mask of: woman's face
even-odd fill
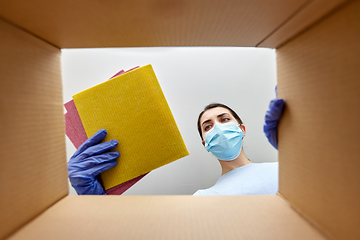
[[[238,123],[236,119],[234,118],[228,109],[221,107],[217,107],[208,110],[201,116],[200,121],[202,136],[204,136],[206,132],[213,128],[215,122],[222,123],[233,122]],[[244,131],[245,130],[244,126],[243,129],[241,124],[240,128]]]

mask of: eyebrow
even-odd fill
[[[226,114],[230,114],[228,113],[224,113],[217,115],[217,118],[219,118],[225,115]],[[202,123],[202,127],[205,123],[212,121],[209,119],[205,121]]]

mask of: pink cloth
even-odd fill
[[[111,188],[105,191],[107,195],[120,195],[131,187],[145,176],[149,173],[145,173],[147,174],[142,175],[128,181]]]
[[[71,100],[63,105],[66,107],[67,113],[65,114],[66,134],[75,147],[78,148],[84,141],[88,139],[84,128],[77,110],[75,104],[73,100]]]
[[[121,70],[110,78],[109,80],[120,75],[124,73],[126,73],[137,68],[139,68],[139,66],[137,66],[128,70],[127,71]]]
[[[79,115],[74,102],[75,101],[71,100],[64,104],[64,105],[67,111],[66,115],[65,113],[65,118],[66,134],[75,147],[77,148],[88,138],[87,136]],[[122,70],[121,70],[110,78],[111,79],[125,73],[135,69],[139,67],[140,66],[136,66],[136,67],[130,69],[126,71]]]
[[[82,143],[88,139],[80,117],[76,108],[74,101],[71,100],[64,104],[67,111],[64,116],[65,118],[65,126],[66,134],[75,147],[78,148]],[[141,179],[149,173],[145,173],[147,174],[142,175],[123,183],[109,189],[105,191],[107,195],[120,195],[132,186]],[[110,78],[111,79],[125,73],[140,67],[138,66],[126,71],[122,70],[120,71]]]
[[[135,67],[130,69],[125,72],[126,73],[135,69],[139,68],[141,66],[137,66]]]
[[[109,79],[111,79],[120,75],[126,72],[123,70],[120,71],[114,75]]]

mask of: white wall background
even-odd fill
[[[196,190],[211,187],[221,175],[221,169],[217,159],[204,149],[197,131],[197,119],[199,114],[208,103],[218,102],[228,105],[242,118],[247,130],[243,145],[245,154],[252,162],[268,162],[277,161],[277,152],[268,142],[262,130],[265,113],[270,100],[275,97],[276,75],[276,53],[274,49],[254,48],[220,47],[168,47],[166,48],[118,48],[96,49],[62,49],[62,72],[64,92],[64,102],[71,100],[73,95],[108,79],[121,69],[127,70],[135,66],[152,65],[190,154],[190,155],[153,171],[124,193],[124,195],[148,195],[193,194]],[[76,150],[70,141],[66,137],[67,159],[71,157]],[[75,190],[70,185],[70,194],[76,194]]]

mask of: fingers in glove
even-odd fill
[[[98,175],[104,171],[109,169],[117,165],[117,161],[115,160],[113,160],[108,162],[102,163],[91,168],[82,172],[82,174],[85,174],[91,176],[95,178]]]
[[[263,128],[263,131],[266,133],[270,131],[274,131],[272,130],[277,129],[279,121],[280,120],[272,120],[274,121],[267,120],[267,122],[266,120]]]
[[[270,101],[269,108],[266,113],[265,117],[265,121],[269,121],[278,120],[280,119],[285,105],[285,103],[283,99],[274,99]]]
[[[94,134],[94,135],[87,139],[84,143],[80,145],[76,152],[75,151],[74,156],[76,156],[90,147],[99,143],[101,143],[106,136],[107,135],[107,131],[105,129],[101,129]]]
[[[112,152],[110,152],[100,155],[87,158],[82,161],[74,163],[68,166],[69,179],[75,178],[79,178],[84,179],[90,176],[92,176],[93,172],[98,172],[97,174],[116,165],[117,163],[116,159],[120,156],[120,153],[116,151]],[[104,163],[106,166],[107,163],[111,163],[110,164],[109,168],[104,168]]]
[[[78,155],[78,161],[79,161],[90,156],[93,156],[101,154],[106,152],[112,149],[118,145],[118,141],[116,140],[112,140],[107,142],[106,142],[95,145],[90,147]]]
[[[278,138],[277,125],[276,127],[270,130],[264,131],[267,138],[271,145],[276,149],[278,149]]]
[[[89,157],[86,158],[79,162],[78,163],[78,167],[86,170],[92,168],[96,168],[96,166],[101,164],[104,163],[113,161],[120,157],[120,153],[118,151],[115,151],[111,152],[107,152],[102,154]]]

